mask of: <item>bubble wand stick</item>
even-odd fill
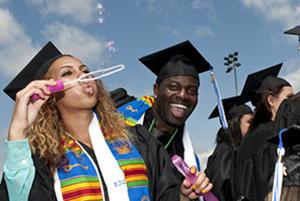
[[[124,69],[126,65],[120,64],[111,67],[94,71],[82,75],[78,78],[77,79],[64,82],[61,80],[56,80],[56,85],[53,86],[47,85],[48,90],[52,93],[55,93],[64,90],[65,86],[76,82],[86,82],[96,80],[110,75],[120,71]],[[41,98],[38,94],[34,94],[31,96],[31,100],[34,101],[35,101]]]

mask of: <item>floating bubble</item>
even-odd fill
[[[113,57],[114,57],[118,50],[117,46],[116,45],[115,41],[111,40],[109,41],[108,41],[105,43],[104,58],[105,63],[102,64],[104,64],[109,63]]]
[[[106,42],[105,47],[107,48],[108,52],[115,53],[117,52],[117,50],[116,46],[115,41],[111,40],[111,41]]]
[[[95,15],[94,13],[96,21],[100,24],[104,23],[107,13],[106,10],[102,4],[102,2],[101,4],[100,2],[96,4]]]
[[[96,5],[97,9],[101,9],[99,10],[103,9],[103,7],[101,3],[97,3],[97,7]]]
[[[117,45],[116,47],[116,42],[112,40],[109,40],[105,42],[104,47],[102,54],[102,59],[99,67],[101,67],[106,66],[111,64],[112,60],[113,57],[117,54],[118,50]]]
[[[98,19],[98,23],[102,24],[104,21],[104,19],[99,17]]]

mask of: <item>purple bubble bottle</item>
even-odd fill
[[[197,179],[197,175],[192,173],[191,174],[190,168],[181,157],[177,155],[173,155],[172,157],[172,161],[174,165],[181,174],[192,184],[194,184],[195,183]],[[208,193],[204,193],[203,196],[206,201],[218,201],[218,200],[212,192],[206,192]]]
[[[55,93],[63,90],[64,88],[64,84],[62,80],[56,80],[56,85],[52,86],[47,86],[48,90],[52,93]],[[40,96],[38,94],[34,94],[31,96],[31,100],[33,101],[37,101],[36,100],[40,99]]]

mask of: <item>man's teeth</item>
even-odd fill
[[[187,106],[180,104],[169,104],[173,107],[177,107],[183,109],[187,109]]]

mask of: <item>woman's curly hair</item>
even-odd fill
[[[55,168],[59,166],[64,155],[64,150],[61,141],[63,136],[68,138],[59,112],[56,103],[55,97],[53,96],[44,104],[39,112],[37,117],[33,124],[26,130],[28,134],[30,146],[33,153],[38,155],[42,159],[44,160],[46,164],[50,169],[51,173],[54,173]],[[101,81],[97,81],[98,95],[98,100],[96,105],[94,109],[98,116],[101,126],[102,131],[106,139],[110,140],[119,139],[125,142],[128,142],[129,137],[124,123],[119,114],[116,110],[108,93],[105,89]]]

